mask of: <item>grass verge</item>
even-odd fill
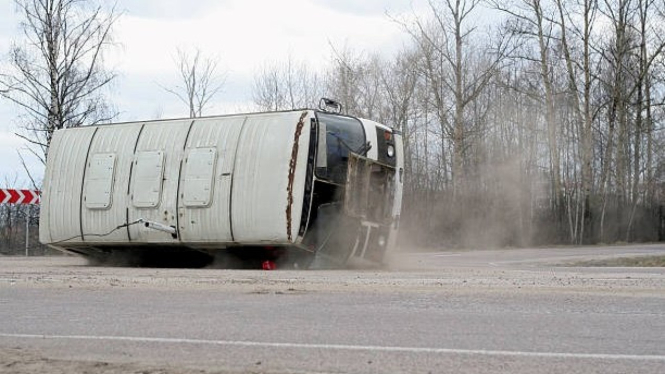
[[[665,256],[641,256],[639,257],[632,257],[598,260],[584,261],[576,263],[575,266],[594,267],[665,267]]]

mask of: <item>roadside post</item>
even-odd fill
[[[0,204],[14,204],[37,205],[40,201],[40,191],[36,190],[3,189],[0,189]],[[30,215],[28,211],[25,217],[26,224],[25,233],[26,237],[25,240],[25,257],[29,256],[29,233]]]

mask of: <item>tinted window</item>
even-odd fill
[[[317,162],[317,177],[341,184],[345,182],[349,153],[350,152],[362,154],[365,147],[366,140],[364,130],[360,121],[356,119],[327,113],[317,113],[317,117],[320,125],[319,130],[321,133],[325,128],[325,136],[326,162]],[[321,153],[323,147],[319,147],[319,151],[318,158],[324,157]],[[319,139],[323,140],[322,133]]]

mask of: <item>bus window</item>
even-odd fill
[[[360,121],[354,118],[326,113],[317,113],[319,124],[319,147],[316,165],[316,177],[338,184],[344,184],[348,165],[349,153],[362,153],[366,152],[366,139],[364,130]]]

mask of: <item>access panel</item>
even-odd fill
[[[213,184],[216,160],[216,148],[196,148],[188,151],[185,164],[185,174],[183,182],[183,192],[182,196],[184,205],[188,207],[206,207],[210,205],[212,196]]]
[[[84,191],[85,204],[88,209],[105,209],[109,208],[112,202],[112,198],[115,164],[115,153],[99,153],[91,156],[85,178],[85,193]]]

